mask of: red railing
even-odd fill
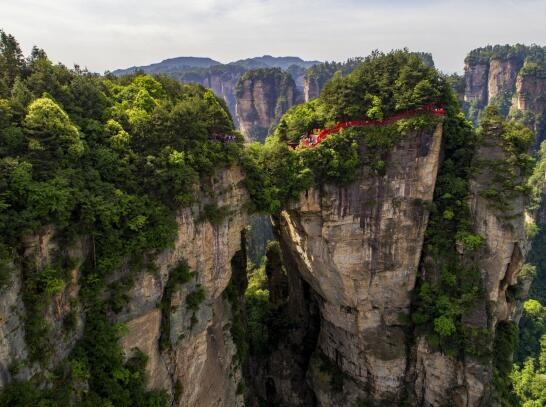
[[[308,147],[314,148],[323,141],[328,135],[336,133],[345,128],[368,126],[372,125],[377,126],[391,124],[401,119],[414,117],[424,113],[428,113],[437,116],[444,116],[446,112],[444,108],[435,103],[431,103],[419,108],[402,112],[401,112],[382,120],[377,120],[371,119],[340,122],[333,127],[320,130],[315,130],[312,134],[306,135],[301,138],[299,143],[289,143],[289,145],[299,148]]]

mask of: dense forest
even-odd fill
[[[43,316],[45,307],[51,296],[64,289],[73,259],[61,252],[52,264],[38,270],[34,264],[26,264],[21,251],[21,239],[45,227],[53,226],[60,237],[67,242],[85,233],[93,240],[93,260],[84,263],[80,306],[87,310],[87,322],[84,335],[65,362],[57,368],[51,378],[53,388],[41,388],[42,377],[31,383],[14,383],[0,394],[1,406],[68,405],[70,400],[79,400],[77,405],[154,406],[166,405],[166,395],[146,391],[143,370],[147,358],[142,354],[125,362],[119,344],[120,327],[109,322],[107,315],[120,309],[127,285],[106,286],[107,277],[128,258],[145,268],[147,256],[172,244],[176,232],[175,209],[195,203],[195,187],[217,169],[235,163],[241,151],[242,136],[232,143],[223,143],[210,136],[217,134],[235,134],[232,121],[223,101],[201,86],[181,84],[164,76],[137,75],[118,78],[111,76],[102,77],[82,70],[53,64],[42,49],[34,48],[28,58],[24,58],[16,40],[8,34],[0,32],[0,264],[0,279],[3,286],[9,284],[13,263],[24,266],[23,298],[27,312],[25,325],[31,360],[47,366],[50,349],[56,345],[48,342],[49,327]],[[78,390],[84,382],[89,384],[85,396]],[[110,291],[109,301],[103,301],[104,290]],[[67,330],[73,321],[66,320]]]

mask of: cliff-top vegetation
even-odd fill
[[[296,106],[287,112],[264,145],[253,144],[246,151],[243,164],[247,171],[247,185],[257,211],[273,212],[279,209],[287,200],[297,198],[299,193],[312,185],[323,183],[347,184],[356,179],[363,164],[367,163],[378,173],[385,171],[385,155],[399,139],[413,129],[433,126],[437,119],[425,115],[411,119],[401,120],[393,124],[379,127],[351,128],[330,136],[314,149],[291,149],[286,143],[299,141],[300,137],[318,129],[330,127],[341,121],[370,118],[383,119],[401,111],[417,108],[429,103],[437,103],[447,106],[455,106],[448,83],[435,69],[424,64],[420,56],[406,51],[395,51],[388,54],[375,53],[368,57],[351,73],[345,77],[337,76],[327,83],[320,97],[307,103]],[[361,154],[360,145],[365,148],[367,154]]]
[[[210,136],[216,133],[234,134],[233,123],[223,101],[201,86],[181,84],[164,76],[133,75],[120,78],[92,74],[77,67],[71,69],[51,62],[43,50],[36,48],[25,59],[14,37],[0,31],[0,280],[4,289],[10,285],[15,265],[23,270],[22,290],[26,311],[25,323],[26,341],[29,347],[29,360],[17,361],[17,366],[39,363],[46,367],[54,345],[49,338],[51,327],[44,317],[46,306],[68,283],[75,260],[62,251],[45,267],[38,267],[19,254],[24,252],[23,238],[51,227],[65,248],[76,238],[85,236],[92,242],[93,254],[82,266],[80,301],[87,314],[84,336],[67,359],[54,373],[53,388],[42,388],[39,377],[34,384],[14,383],[0,395],[0,405],[69,405],[69,399],[76,400],[83,406],[113,405],[120,406],[159,406],[166,402],[166,395],[145,391],[144,373],[145,358],[141,353],[126,362],[117,341],[122,331],[107,316],[122,309],[127,285],[106,286],[106,277],[130,258],[129,269],[139,270],[146,266],[146,256],[171,245],[176,233],[175,210],[196,203],[196,185],[216,170],[234,163],[241,152],[242,136],[232,143],[223,143]],[[89,387],[84,392],[76,390],[82,383]],[[75,325],[73,317],[66,325]]]

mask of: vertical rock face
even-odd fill
[[[0,299],[0,387],[5,386],[12,378],[23,379],[27,379],[33,375],[36,371],[29,366],[25,366],[17,372],[14,372],[12,367],[21,361],[27,360],[28,356],[28,349],[25,342],[24,313],[24,306],[21,295],[21,271],[17,270],[12,280],[11,286],[4,291]]]
[[[474,103],[481,109],[487,105],[488,98],[487,93],[488,87],[489,65],[486,64],[465,65],[465,91],[464,100],[468,103]]]
[[[88,245],[85,239],[78,240],[70,247],[61,247],[55,238],[53,228],[46,228],[39,233],[26,237],[24,243],[24,263],[14,267],[10,284],[0,295],[0,388],[13,379],[26,380],[44,369],[57,366],[61,360],[65,358],[83,333],[83,320],[79,309],[73,302],[77,302],[79,289],[79,269],[84,258],[88,251]],[[23,298],[22,273],[34,273],[45,265],[50,263],[54,257],[60,254],[66,254],[77,261],[70,273],[70,280],[62,291],[53,295],[50,302],[46,308],[44,318],[49,329],[45,339],[49,341],[51,354],[46,366],[40,366],[30,360],[30,349],[25,340],[25,309]],[[64,324],[65,319],[69,313],[74,313],[74,326],[69,330],[65,329]]]
[[[296,103],[297,92],[294,81],[289,74],[275,68],[250,70],[241,77],[237,86],[237,105],[236,109],[241,131],[248,139],[263,141],[271,129],[280,119],[285,112]]]
[[[516,93],[513,99],[513,104],[516,109],[524,112],[524,123],[533,130],[536,136],[536,145],[538,146],[546,137],[546,121],[545,117],[546,107],[546,78],[539,75],[519,75],[516,84]],[[527,112],[527,119],[525,116]]]
[[[506,92],[513,93],[515,88],[517,74],[521,66],[516,60],[508,59],[509,60],[492,59],[489,65],[488,82],[487,80],[488,92],[488,103],[490,103],[502,92]]]
[[[317,78],[313,77],[307,77],[307,75],[304,79],[303,85],[304,99],[306,102],[318,97],[321,89],[323,85],[319,83]]]
[[[239,79],[244,70],[243,68],[236,66],[215,66],[208,69],[203,77],[198,81],[204,86],[213,90],[215,94],[224,99],[236,126],[239,127],[239,119],[236,110],[236,86]]]
[[[120,342],[127,356],[132,355],[134,348],[138,348],[148,356],[147,370],[150,388],[165,390],[176,399],[172,402],[177,406],[239,406],[243,404],[242,393],[237,391],[241,378],[240,366],[233,360],[236,350],[230,332],[231,308],[223,294],[231,278],[231,260],[241,248],[241,233],[248,221],[244,208],[249,196],[242,185],[243,175],[238,166],[217,172],[211,181],[210,190],[219,206],[226,208],[229,215],[219,224],[212,224],[203,217],[202,205],[212,198],[204,192],[194,207],[182,209],[177,215],[178,235],[173,248],[162,252],[154,261],[157,272],[142,271],[136,274],[129,296],[130,300],[121,312],[115,316],[115,320],[126,324],[127,330]],[[75,329],[70,332],[63,328],[63,320],[71,309],[70,298],[77,298],[79,265],[89,252],[89,243],[84,239],[70,248],[63,248],[55,238],[52,228],[27,239],[25,258],[39,267],[48,264],[53,254],[60,250],[68,251],[71,257],[80,260],[72,272],[72,280],[61,293],[54,296],[46,311],[46,319],[52,327],[50,340],[56,345],[48,367],[53,367],[69,354],[83,330],[84,322],[79,313]],[[26,343],[24,326],[25,310],[22,300],[21,275],[23,270],[15,270],[11,286],[0,296],[0,387],[14,379],[28,379],[41,370],[39,366],[28,363],[28,347]],[[171,270],[185,260],[195,277],[175,290],[169,304],[163,309],[159,308]],[[204,290],[204,298],[195,311],[187,307],[186,298],[200,289]],[[123,267],[109,282],[124,278],[129,271]],[[14,373],[13,366],[17,362],[25,362]],[[166,346],[160,347],[160,339],[164,335]],[[168,312],[168,325],[164,313]]]
[[[518,299],[512,294],[521,283],[517,278],[523,264],[529,246],[524,231],[523,213],[525,209],[525,200],[522,195],[511,198],[507,209],[503,210],[495,209],[491,202],[483,196],[485,191],[492,187],[494,172],[489,166],[478,166],[470,182],[470,193],[469,204],[475,232],[484,237],[487,244],[481,253],[478,263],[485,295],[482,301],[478,301],[463,319],[463,323],[469,327],[483,330],[483,335],[495,335],[498,323],[508,321],[519,322],[521,307]],[[422,405],[442,405],[449,399],[454,406],[484,406],[495,405],[492,385],[493,367],[490,362],[485,362],[466,355],[464,361],[434,350],[428,343],[425,337],[418,337],[416,343],[416,358],[414,371],[416,379],[415,391],[416,399]],[[476,158],[497,161],[506,159],[498,136],[499,128],[489,133],[485,132],[481,145],[476,154]]]
[[[516,107],[520,110],[526,110],[534,112],[542,112],[546,105],[546,78],[542,78],[538,76],[530,75],[525,75],[523,76],[519,76],[516,83],[517,96],[515,101]]]
[[[247,224],[247,216],[243,208],[248,196],[242,185],[243,176],[238,166],[218,173],[212,186],[218,205],[229,208],[231,214],[219,226],[200,219],[198,207],[182,209],[178,216],[178,237],[172,250],[165,251],[154,261],[159,271],[156,275],[144,272],[139,275],[130,294],[132,299],[119,318],[130,328],[121,343],[129,356],[133,347],[138,347],[151,357],[147,366],[152,388],[163,389],[174,395],[177,384],[182,389],[176,401],[176,406],[237,406],[243,404],[242,395],[237,394],[237,387],[241,378],[241,372],[234,360],[236,350],[230,334],[229,325],[231,320],[230,307],[223,295],[231,277],[231,259],[241,248],[241,232]],[[162,316],[157,307],[163,295],[170,271],[182,260],[186,261],[189,267],[197,275],[188,283],[183,285],[174,293],[170,304],[164,312],[169,312],[169,327],[161,324]],[[200,287],[205,290],[205,298],[195,313],[186,306],[186,298]],[[159,348],[158,338],[164,334],[168,339],[168,347],[163,350]]]
[[[432,201],[438,167],[441,160],[442,124],[433,132],[420,131],[409,136],[392,150],[388,159],[384,177],[364,172],[358,181],[344,189],[325,184],[320,190],[309,190],[276,220],[282,245],[294,262],[297,272],[310,287],[320,312],[320,329],[315,350],[308,367],[307,380],[319,406],[394,405],[410,400],[413,405],[436,406],[494,406],[493,369],[492,362],[485,362],[466,355],[463,359],[443,353],[433,346],[423,334],[411,331],[405,323],[410,315],[416,280],[422,266],[422,247],[428,220],[428,204]],[[527,248],[523,224],[524,198],[519,196],[510,201],[511,211],[498,212],[482,195],[491,185],[491,175],[487,168],[476,172],[471,182],[470,209],[476,232],[486,239],[486,246],[479,257],[478,264],[485,294],[462,319],[466,326],[482,330],[484,335],[495,336],[497,324],[502,321],[519,321],[520,304],[513,296]],[[499,143],[485,140],[477,154],[492,160],[502,160],[506,157]],[[286,405],[305,405],[293,402]]]
[[[522,47],[516,51],[506,54],[500,53],[496,56],[489,57],[488,51],[475,50],[470,53],[476,59],[468,58],[465,67],[464,107],[468,117],[476,123],[480,112],[489,104],[496,104],[504,116],[510,116],[520,120],[535,133],[537,146],[546,138],[546,122],[544,118],[546,110],[546,79],[542,73],[544,63],[534,59],[533,52],[541,53],[535,49]]]
[[[322,191],[310,190],[293,207],[283,212],[278,225],[281,232],[281,239],[289,249],[303,278],[312,288],[320,304],[321,326],[313,365],[318,365],[321,354],[337,366],[350,379],[345,391],[333,396],[320,389],[322,380],[320,368],[310,370],[310,377],[319,405],[354,405],[357,399],[395,402],[400,400],[404,391],[408,357],[406,346],[407,339],[400,320],[409,313],[411,293],[415,285],[424,233],[428,217],[426,203],[432,201],[440,154],[442,127],[440,123],[434,132],[418,132],[409,136],[391,152],[385,176],[364,174],[359,181],[346,188],[325,186]]]

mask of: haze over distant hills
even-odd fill
[[[147,73],[160,73],[181,74],[186,71],[191,71],[197,69],[205,69],[215,65],[229,65],[241,67],[245,69],[268,68],[280,68],[285,70],[294,65],[305,69],[322,62],[318,61],[306,61],[298,57],[291,56],[279,57],[265,55],[260,57],[254,57],[231,62],[225,64],[207,57],[177,57],[164,60],[160,62],[144,66],[135,66],[123,69],[118,69],[113,71],[113,75],[125,75],[140,71]]]

